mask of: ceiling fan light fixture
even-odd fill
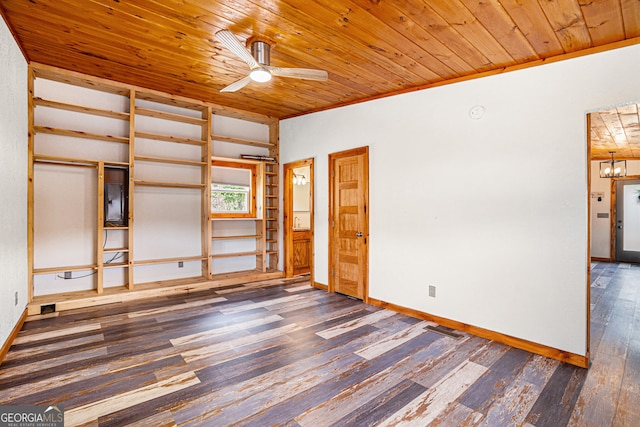
[[[220,92],[235,92],[243,88],[252,81],[260,83],[268,82],[273,76],[293,78],[306,80],[323,81],[328,81],[328,73],[324,70],[302,68],[274,67],[270,66],[270,46],[267,42],[258,40],[254,36],[248,40],[250,52],[230,30],[221,30],[215,33],[217,39],[221,43],[249,66],[250,72],[243,78],[234,82],[220,90]]]
[[[268,82],[272,77],[271,73],[269,71],[262,67],[258,67],[251,70],[250,75],[251,80],[261,83]]]

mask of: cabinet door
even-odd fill
[[[310,272],[311,248],[311,231],[295,231],[293,234],[293,260],[294,274],[302,274]]]

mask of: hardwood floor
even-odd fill
[[[636,426],[640,424],[637,401],[640,391],[640,267],[596,263],[592,275],[592,366],[589,371],[396,313],[312,288],[305,282],[275,280],[177,296],[70,311],[26,322],[0,369],[0,405],[57,405],[65,409],[66,425],[110,426],[233,425],[260,426],[397,426]]]

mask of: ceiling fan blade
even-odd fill
[[[220,92],[234,92],[239,90],[246,86],[251,80],[250,76],[247,76],[231,84],[220,90]]]
[[[311,80],[324,81],[328,80],[328,73],[323,70],[314,69],[298,68],[282,68],[269,66],[265,67],[270,73],[275,76],[296,78],[300,79]]]
[[[258,62],[255,59],[251,54],[251,53],[238,39],[231,31],[227,30],[221,30],[215,33],[216,38],[226,47],[232,52],[248,64],[250,68],[254,68],[259,66]]]

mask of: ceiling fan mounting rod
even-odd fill
[[[270,65],[270,46],[268,43],[261,41],[255,41],[250,44],[251,53],[258,63],[262,65]]]

